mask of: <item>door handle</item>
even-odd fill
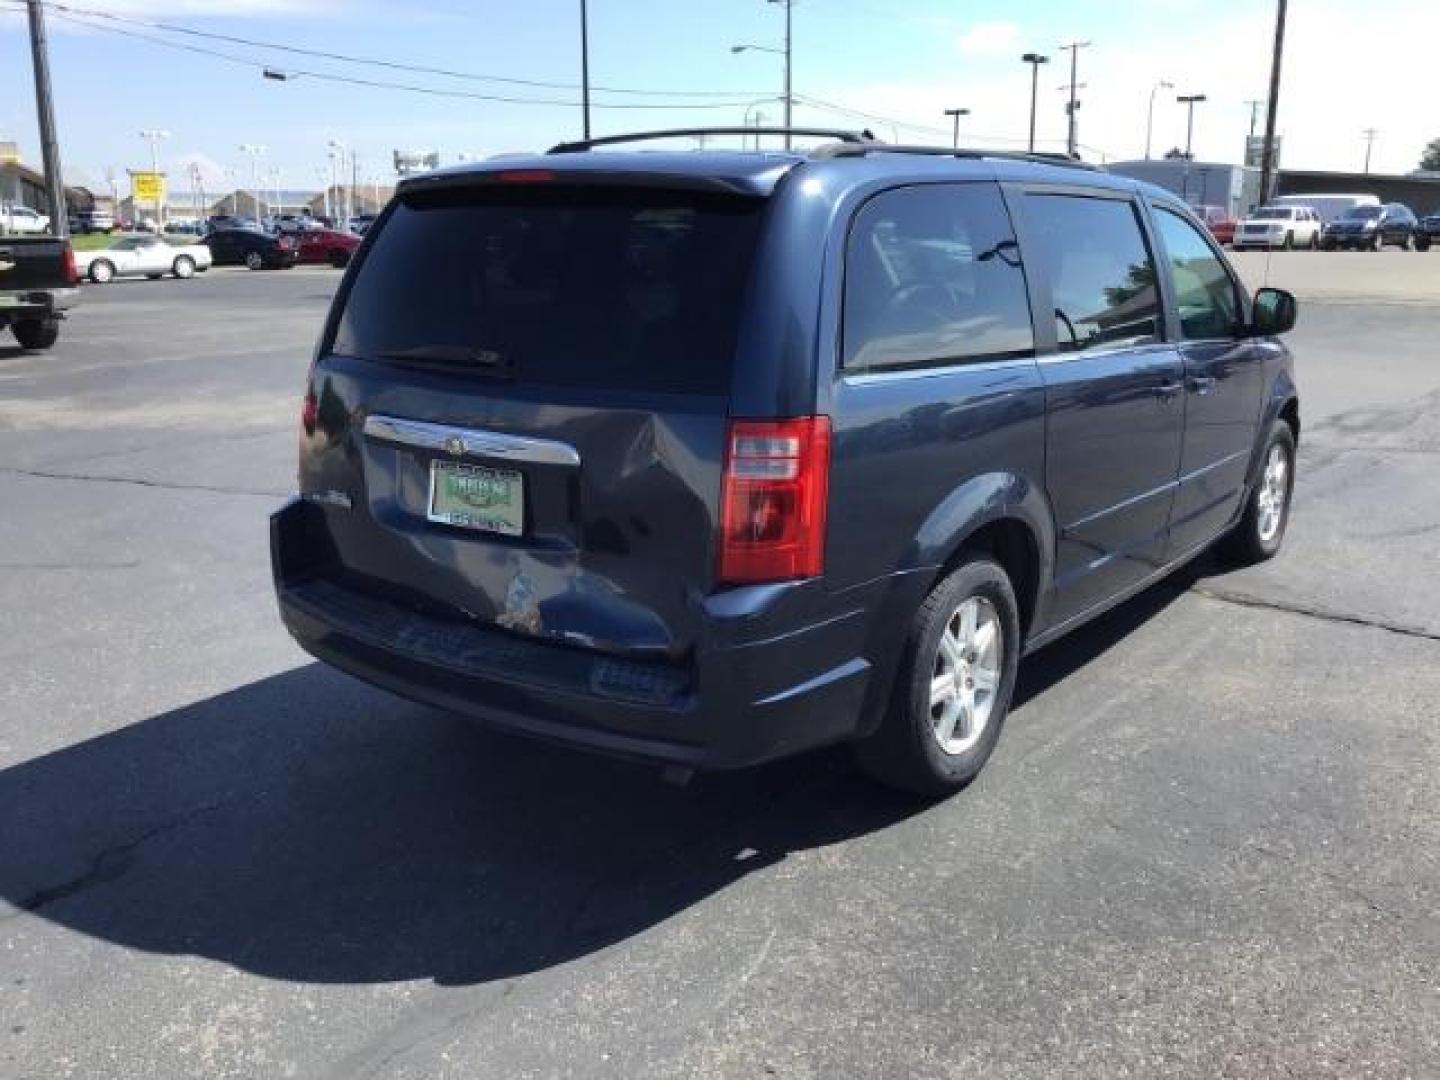
[[[1199,395],[1204,395],[1209,393],[1213,388],[1216,382],[1214,377],[1197,376],[1189,379],[1190,390]]]

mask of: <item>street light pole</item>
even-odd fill
[[[331,139],[328,144],[331,149],[338,152],[338,175],[341,189],[337,194],[337,216],[347,223],[352,215],[353,188],[348,193],[345,189],[343,182],[346,171],[346,158],[348,149],[342,141]]]
[[[240,151],[249,155],[251,162],[252,184],[252,197],[257,225],[261,225],[262,217],[260,206],[260,192],[258,176],[258,158],[265,153],[267,149],[266,145],[246,143],[239,146]]]
[[[792,94],[792,22],[793,0],[770,0],[770,2],[783,4],[785,12],[784,57],[784,125],[786,129],[784,140],[784,146],[787,150],[791,148],[791,136],[793,99]]]
[[[1068,128],[1067,139],[1067,153],[1072,158],[1077,157],[1078,129],[1077,111],[1079,106],[1077,98],[1077,86],[1078,54],[1081,49],[1092,46],[1092,42],[1075,41],[1059,47],[1063,50],[1068,50],[1071,54],[1069,99],[1067,105]]]
[[[48,50],[42,0],[28,0],[27,6],[42,158],[51,219],[50,228],[54,236],[64,239],[68,237],[68,211],[66,203],[49,77]]]
[[[1029,136],[1028,149],[1030,153],[1034,153],[1035,147],[1036,114],[1038,90],[1038,66],[1049,62],[1050,57],[1032,52],[1024,54],[1021,59],[1032,66],[1032,89],[1029,128]]]
[[[1245,102],[1250,108],[1250,120],[1248,134],[1248,138],[1253,139],[1255,132],[1255,128],[1257,119],[1258,107],[1266,103],[1262,100],[1256,99],[1250,99]]]
[[[1150,160],[1152,156],[1152,146],[1153,120],[1155,97],[1157,91],[1162,88],[1173,89],[1175,84],[1165,80],[1159,80],[1152,87],[1150,94],[1147,115],[1145,150],[1145,159]]]
[[[163,216],[159,183],[158,142],[171,136],[169,131],[157,129],[146,129],[139,133],[140,137],[150,143],[152,162],[152,181],[155,185],[155,198],[154,202],[156,226],[157,232],[163,232]]]
[[[588,64],[588,0],[580,0],[581,57],[582,79],[582,122],[583,138],[587,140],[591,137],[589,69]]]
[[[1198,103],[1205,102],[1207,98],[1206,94],[1178,95],[1176,101],[1187,106],[1187,118],[1186,161],[1193,160],[1192,146],[1194,106]]]
[[[971,113],[968,108],[953,108],[944,110],[944,115],[951,117],[953,121],[952,146],[955,150],[959,148],[959,131],[960,117],[967,116]]]
[[[1368,175],[1370,173],[1371,161],[1371,154],[1374,140],[1379,131],[1374,128],[1368,128],[1361,131],[1366,140],[1366,145],[1364,165],[1364,173]]]

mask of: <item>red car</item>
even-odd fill
[[[327,229],[311,229],[294,234],[299,244],[299,263],[325,263],[337,267],[343,267],[347,265],[354,251],[361,244],[361,237],[351,233]]]
[[[1208,228],[1217,243],[1223,246],[1233,243],[1234,235],[1239,222],[1222,207],[1210,205],[1194,207],[1195,212]]]

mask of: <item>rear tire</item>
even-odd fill
[[[1311,235],[1308,245],[1309,251],[1318,251],[1320,247],[1320,238],[1318,232],[1316,232],[1311,234]]]
[[[264,262],[263,257],[257,252],[251,252],[246,254],[244,261],[245,266],[251,270],[259,270],[263,268]]]
[[[928,797],[943,797],[964,787],[981,771],[998,740],[1013,690],[1021,645],[1018,608],[1011,582],[1003,569],[989,558],[973,554],[931,591],[913,618],[887,713],[878,730],[854,747],[861,768],[883,784]]]
[[[115,267],[109,262],[103,259],[92,262],[87,272],[90,281],[95,284],[105,284],[111,281],[115,274]]]
[[[1293,431],[1285,420],[1277,420],[1272,424],[1257,476],[1241,519],[1221,543],[1221,551],[1229,560],[1241,565],[1250,565],[1268,560],[1279,552],[1288,525],[1294,484],[1296,445]]]
[[[19,345],[26,350],[39,351],[47,349],[54,345],[58,339],[59,331],[59,322],[55,319],[27,319],[14,322],[11,329]]]
[[[175,277],[182,280],[191,278],[196,272],[195,262],[191,257],[182,255],[175,259],[172,267],[172,271]]]
[[[328,260],[331,266],[335,268],[343,268],[347,266],[351,257],[349,252],[341,249],[337,249],[329,253]]]
[[[1293,249],[1294,245],[1293,232],[1287,232],[1282,243],[1282,250],[1288,251]]]
[[[1415,249],[1420,252],[1424,252],[1428,250],[1431,245],[1431,241],[1428,235],[1422,235],[1415,237]]]

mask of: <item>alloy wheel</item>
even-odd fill
[[[933,735],[943,752],[953,755],[964,753],[978,742],[989,724],[1000,685],[1004,658],[1003,630],[997,608],[985,597],[972,596],[959,605],[946,624],[937,648],[932,673],[930,696],[930,719]]]

